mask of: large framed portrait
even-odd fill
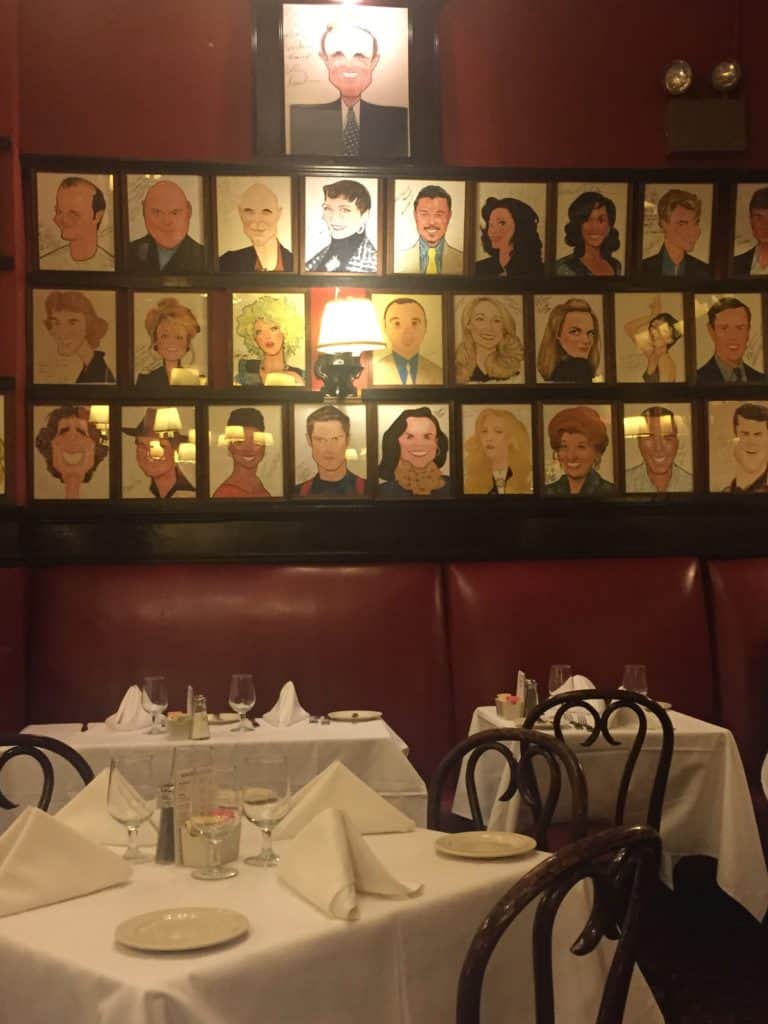
[[[121,410],[122,462],[122,497],[128,499],[180,500],[197,497],[196,477],[197,435],[194,406],[126,406]]]
[[[621,383],[684,383],[686,379],[686,331],[683,295],[677,292],[650,292],[614,293],[614,326],[617,381]]]
[[[253,499],[282,497],[284,492],[283,427],[283,411],[280,405],[261,403],[253,405],[234,406],[212,405],[208,407],[209,467],[209,490],[212,498],[244,498]]]
[[[625,476],[625,489],[627,494],[691,493],[694,488],[692,417],[690,403],[651,403],[628,403],[624,405],[622,423],[624,446]]]
[[[38,500],[104,500],[109,498],[110,488],[109,458],[110,452],[110,409],[106,406],[63,404],[59,405],[33,405],[32,410],[32,440],[34,449],[32,481],[33,499]]]
[[[603,296],[598,294],[570,296],[569,295],[534,295],[534,325],[537,342],[536,361],[538,382],[581,384],[605,383],[605,336]]]
[[[414,403],[408,406],[383,404],[377,407],[378,448],[379,452],[377,498],[387,499],[410,498],[438,499],[453,497],[454,487],[450,463],[450,404],[421,405]]]
[[[126,269],[130,272],[146,274],[185,275],[205,272],[208,268],[205,248],[206,234],[203,194],[203,177],[196,175],[170,174],[127,174],[126,179],[128,223],[128,239]]]
[[[374,178],[347,178],[335,177],[308,177],[304,179],[304,270],[315,273],[378,273],[382,265],[379,250],[379,180]]]
[[[555,276],[618,276],[626,273],[627,264],[628,184],[624,182],[560,182],[557,187],[557,202],[555,262]]]
[[[263,293],[232,293],[232,362],[233,384],[243,386],[271,386],[304,387],[306,379],[306,299],[303,291]]]
[[[768,401],[725,401],[707,402],[709,471],[709,492],[714,493],[743,494],[768,494]]]
[[[326,403],[320,404],[296,404],[293,409],[294,453],[294,485],[292,493],[294,498],[317,500],[345,500],[365,497],[367,488],[367,438],[366,407],[360,404]]]
[[[494,182],[477,182],[475,189],[475,226],[474,271],[477,277],[492,277],[541,276],[544,272],[547,200],[547,184],[543,182]]]
[[[607,498],[617,495],[615,462],[612,440],[612,409],[609,404],[564,406],[545,404],[543,408],[542,457],[544,486],[543,495],[554,497]]]
[[[766,381],[764,353],[762,299],[761,293],[723,294],[696,294],[694,298],[696,345],[696,385],[733,383],[758,384]]]
[[[639,276],[644,278],[681,277],[689,280],[711,277],[710,258],[713,206],[713,185],[709,183],[680,184],[676,183],[646,183],[643,189],[642,249]]]
[[[32,289],[32,380],[34,384],[114,384],[116,380],[116,293],[111,291]]]
[[[522,295],[484,295],[471,294],[453,296],[454,340],[453,361],[456,384],[520,384],[526,381],[524,350],[524,309]]]
[[[220,271],[228,273],[269,272],[293,272],[295,268],[292,205],[292,182],[290,177],[280,176],[264,177],[220,176],[215,179],[218,265]]]
[[[387,344],[386,352],[376,353],[372,364],[371,381],[372,386],[427,385],[440,385],[444,383],[443,355],[443,321],[442,296],[438,294],[405,294],[397,293],[372,293],[371,298],[378,315]]]
[[[531,494],[533,490],[532,463],[532,423],[531,406],[522,404],[463,404],[461,410],[463,449],[463,494],[500,496],[519,494]]]
[[[208,293],[182,292],[133,292],[133,380],[137,391],[155,396],[167,394],[176,386],[194,386],[207,385],[208,379]]]
[[[460,275],[464,273],[465,256],[464,250],[466,207],[466,186],[464,181],[455,181],[416,179],[397,179],[394,184],[393,227],[393,247],[390,264],[394,273]]]
[[[730,276],[760,276],[768,274],[768,183],[750,182],[737,184],[734,214],[732,253],[730,263]]]
[[[89,171],[80,173],[37,172],[35,176],[37,227],[37,264],[40,270],[88,272],[97,271],[113,271],[115,267],[114,184],[113,174],[93,173]]]

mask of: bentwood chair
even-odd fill
[[[537,730],[543,716],[551,722],[555,738],[565,739],[563,729],[572,723],[574,728],[567,728],[567,743],[577,751],[590,749],[601,736],[610,748],[626,749],[626,756],[618,785],[613,813],[605,824],[621,825],[626,823],[627,801],[638,759],[645,747],[645,757],[652,759],[653,769],[647,806],[640,819],[629,824],[647,824],[658,831],[674,747],[674,730],[667,712],[655,701],[637,692],[620,689],[615,690],[588,689],[572,691],[552,697],[538,705],[525,719],[524,728]],[[660,730],[660,742],[651,748],[646,742],[650,724],[655,731],[657,725]],[[634,801],[640,785],[636,784],[632,791]],[[590,794],[590,812],[595,802]],[[617,728],[621,729],[623,736],[616,736]]]
[[[498,943],[509,926],[528,905],[538,898],[532,931],[536,1024],[555,1024],[552,961],[552,930],[560,905],[571,890],[585,879],[590,879],[593,886],[583,885],[584,896],[592,902],[584,927],[569,949],[577,957],[593,951],[603,938],[615,943],[595,1024],[615,1024],[622,1019],[636,954],[641,909],[648,889],[658,873],[661,843],[657,832],[648,826],[614,828],[570,844],[526,874],[499,900],[477,930],[468,950],[459,979],[456,1024],[479,1024],[482,985],[487,965]],[[568,1020],[568,1007],[562,1007],[559,1019],[564,1022]],[[629,895],[617,900],[616,893]]]
[[[577,758],[564,742],[541,732],[528,729],[510,727],[482,731],[472,735],[458,744],[442,759],[428,785],[428,828],[443,830],[442,798],[449,782],[454,780],[464,761],[465,779],[473,828],[481,831],[485,826],[479,802],[475,775],[478,761],[493,752],[503,757],[509,772],[509,780],[503,793],[497,799],[508,802],[517,792],[530,812],[533,823],[532,833],[539,849],[548,849],[548,831],[565,779],[571,795],[571,839],[578,839],[586,833],[587,811],[586,785],[582,769]],[[511,746],[519,743],[517,750]]]
[[[54,738],[24,733],[7,735],[0,734],[0,772],[13,759],[20,756],[29,757],[38,763],[42,772],[42,780],[40,796],[36,806],[45,811],[49,809],[54,787],[54,766],[46,751],[53,753],[66,760],[78,773],[85,786],[94,779],[94,774],[90,766],[80,753],[64,742]],[[7,798],[0,787],[0,807],[7,810],[15,809],[18,805]]]

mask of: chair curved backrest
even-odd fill
[[[563,740],[562,726],[568,724],[568,713],[577,710],[573,719],[580,728],[569,733],[568,744],[588,748],[602,735],[609,745],[619,747],[622,743],[611,730],[611,719],[615,730],[619,722],[616,716],[623,712],[625,717],[629,713],[632,727],[632,737],[618,790],[613,820],[614,825],[623,825],[628,792],[637,760],[644,746],[648,729],[649,716],[655,717],[661,729],[661,740],[645,820],[633,824],[647,824],[659,831],[664,800],[674,746],[674,729],[666,710],[647,696],[629,690],[582,689],[551,697],[537,706],[525,719],[524,727],[535,729],[542,716],[547,715],[553,722],[555,736]],[[596,701],[605,704],[602,709],[593,705]]]
[[[499,800],[508,802],[517,792],[530,810],[534,823],[533,834],[539,849],[547,849],[547,833],[561,792],[564,772],[571,794],[571,832],[573,840],[586,834],[587,814],[587,791],[583,772],[577,758],[564,742],[541,732],[528,729],[511,727],[486,730],[475,733],[458,744],[442,759],[428,785],[428,829],[441,829],[441,797],[446,784],[466,757],[465,780],[473,825],[479,830],[485,827],[478,798],[475,774],[479,759],[491,750],[499,753],[505,760],[509,769],[509,781]],[[519,743],[518,753],[509,745],[513,743]],[[542,777],[546,778],[548,785],[541,786]],[[541,768],[537,784],[536,767]],[[544,799],[540,798],[542,789],[546,790]]]
[[[502,935],[524,908],[541,896],[535,911],[532,936],[536,1015],[536,1024],[555,1024],[552,970],[552,930],[559,907],[571,889],[584,879],[592,879],[591,906],[583,929],[569,949],[575,956],[591,953],[603,937],[617,942],[604,987],[596,1020],[597,1024],[614,1024],[622,1019],[636,954],[640,911],[649,887],[658,874],[661,844],[657,831],[647,826],[613,828],[568,845],[525,875],[501,897],[477,930],[468,950],[459,979],[456,1024],[479,1024],[481,991],[488,962]],[[591,887],[583,886],[586,899]]]
[[[37,805],[41,809],[47,811],[52,797],[54,785],[54,770],[52,762],[45,751],[50,751],[68,761],[77,772],[85,785],[93,780],[94,774],[89,764],[81,754],[63,741],[54,738],[25,733],[5,735],[0,733],[0,748],[5,748],[0,756],[0,773],[7,763],[19,756],[28,756],[39,764],[42,771],[42,783],[41,792]],[[15,809],[18,805],[8,799],[0,788],[0,807],[7,810]]]

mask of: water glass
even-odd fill
[[[240,798],[234,769],[230,767],[214,767],[210,774],[210,784],[201,808],[185,822],[186,831],[192,836],[203,837],[207,841],[209,854],[208,863],[205,867],[192,872],[192,877],[201,880],[219,880],[233,877],[238,874],[238,870],[230,865],[222,866],[221,861],[221,846],[225,839],[236,830],[241,821]]]
[[[262,851],[256,856],[245,857],[244,863],[254,866],[268,867],[275,866],[279,861],[279,857],[272,848],[272,828],[287,814],[290,807],[291,783],[285,756],[277,754],[250,755],[242,759],[240,766],[241,806],[246,819],[259,827],[262,833]]]
[[[156,806],[158,790],[153,771],[153,755],[148,753],[133,754],[117,754],[111,759],[107,795],[107,808],[112,817],[128,829],[128,843],[124,858],[134,863],[151,860],[151,856],[141,851],[138,840],[139,829],[151,816]]]
[[[556,693],[573,674],[571,666],[563,664],[554,664],[549,668],[548,685],[548,691],[550,696]]]
[[[228,701],[230,708],[240,716],[238,724],[230,731],[246,731],[246,714],[254,707],[256,699],[253,678],[251,674],[233,674],[231,678]]]
[[[168,706],[168,696],[165,678],[161,676],[149,676],[144,678],[142,688],[142,708],[152,715],[152,724],[148,732],[152,734],[158,734],[163,731],[158,720],[158,716],[165,712]]]
[[[641,664],[626,664],[623,670],[622,686],[624,689],[636,692],[646,696],[648,695],[648,686],[647,681],[646,666]]]

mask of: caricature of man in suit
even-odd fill
[[[697,370],[696,384],[764,382],[765,375],[747,364],[743,359],[749,340],[751,325],[751,311],[747,305],[735,297],[725,297],[720,299],[709,308],[707,329],[714,346],[714,355]]]
[[[641,267],[641,276],[650,278],[667,277],[706,278],[710,276],[710,268],[708,264],[691,255],[701,234],[700,220],[701,214],[701,199],[694,193],[681,189],[673,188],[664,193],[659,199],[657,208],[659,223],[664,235],[664,243],[656,255],[643,259]]]
[[[329,103],[292,105],[290,109],[290,153],[298,154],[336,155],[369,159],[387,159],[409,156],[407,108],[367,103],[361,96],[369,87],[380,58],[377,39],[369,30],[359,26],[329,25],[322,36],[319,55],[327,69],[329,81],[339,92],[339,98]]]
[[[431,184],[421,188],[414,201],[414,217],[418,238],[413,246],[398,253],[395,271],[405,273],[444,274],[462,274],[464,260],[463,251],[449,245],[445,236],[452,217],[452,201],[450,193],[440,185]]]
[[[750,226],[757,245],[733,258],[733,272],[737,275],[768,275],[768,188],[757,189],[752,195],[749,206]]]
[[[385,333],[392,351],[373,364],[373,384],[378,385],[439,385],[443,383],[443,375],[441,367],[420,353],[420,349],[427,330],[427,317],[423,305],[413,297],[397,297],[386,306],[383,318]]]
[[[129,243],[128,250],[128,270],[132,272],[176,274],[200,273],[205,270],[205,260],[204,247],[188,235],[192,206],[182,188],[175,181],[161,180],[154,183],[147,191],[142,204],[142,211],[148,234]]]
[[[733,458],[736,463],[735,475],[730,484],[723,489],[728,493],[760,493],[768,490],[768,409],[765,405],[753,403],[744,403],[735,409],[733,417],[733,428],[736,441],[732,449]]]

